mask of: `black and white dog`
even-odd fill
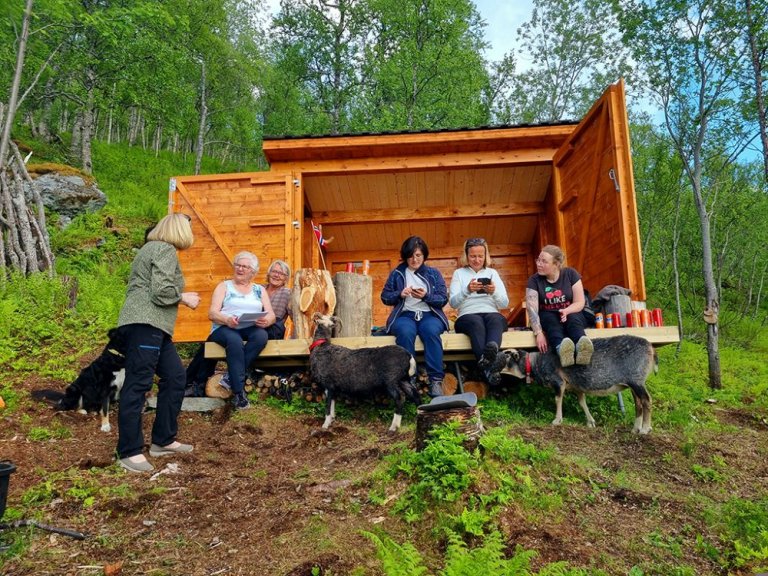
[[[42,390],[33,392],[34,397],[52,402],[57,410],[70,410],[79,409],[82,413],[99,412],[101,419],[101,431],[110,432],[109,412],[110,404],[117,400],[125,378],[125,366],[124,343],[117,329],[111,329],[108,334],[109,341],[99,356],[89,365],[83,369],[75,380],[67,386],[64,392],[49,390]]]

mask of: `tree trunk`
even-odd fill
[[[14,121],[19,90],[24,63],[26,47],[29,35],[29,23],[31,15],[33,0],[27,0],[23,20],[21,37],[19,39],[15,71],[12,84],[5,121],[0,139],[0,172],[6,165],[6,160],[8,153],[11,131]]]
[[[86,105],[82,115],[82,135],[81,150],[82,168],[85,173],[89,175],[93,174],[92,151],[92,142],[94,127],[95,90],[93,86],[93,74],[92,70],[88,70],[87,74],[89,78],[88,84]]]
[[[201,68],[200,95],[200,115],[196,149],[195,166],[194,175],[200,174],[204,145],[205,127],[207,123],[207,117],[208,111],[206,99],[206,75],[205,62],[201,61]]]
[[[314,330],[313,316],[316,312],[326,315],[333,315],[336,305],[336,296],[330,274],[327,270],[305,269],[297,270],[294,279],[294,285],[291,300],[291,307],[294,326],[294,337],[299,338],[309,338],[313,336]]]
[[[366,275],[344,272],[337,272],[334,277],[337,304],[335,314],[341,321],[341,329],[338,336],[354,336],[361,337],[370,335],[372,323],[372,278]]]
[[[699,180],[694,182],[693,189],[696,206],[698,212],[702,236],[702,248],[703,270],[706,300],[706,306],[704,316],[707,323],[707,349],[709,365],[709,382],[711,388],[718,389],[722,387],[719,351],[719,298],[713,268],[710,222],[709,217],[703,198]]]
[[[762,26],[754,21],[754,14],[752,10],[752,0],[745,0],[745,11],[747,22],[747,33],[750,50],[750,58],[753,70],[753,77],[755,85],[755,100],[756,104],[760,136],[762,147],[765,179],[768,179],[768,124],[766,108],[766,97],[763,91],[763,84],[765,76],[765,71],[763,67],[764,59],[764,53],[758,45],[758,34],[763,33]]]

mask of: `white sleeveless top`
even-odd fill
[[[224,314],[230,316],[240,316],[245,313],[259,312],[263,311],[263,306],[261,298],[262,292],[262,287],[257,284],[252,284],[252,290],[245,294],[239,292],[236,288],[231,280],[226,280],[226,292],[223,301],[221,311]],[[223,325],[214,323],[212,329],[214,330]]]

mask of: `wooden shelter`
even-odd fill
[[[581,122],[428,132],[265,139],[264,152],[271,169],[266,172],[176,177],[170,193],[170,209],[192,216],[195,246],[179,253],[188,289],[198,291],[204,299],[196,312],[181,306],[175,337],[176,341],[203,341],[211,328],[206,312],[215,283],[231,276],[231,263],[238,250],[252,250],[262,261],[258,279],[263,280],[269,262],[280,257],[295,269],[323,267],[311,222],[322,225],[325,238],[335,238],[323,250],[325,264],[332,273],[344,270],[351,261],[358,271],[363,260],[369,260],[373,287],[373,324],[384,325],[388,311],[378,297],[389,272],[399,261],[399,249],[404,239],[414,234],[424,238],[430,249],[429,263],[442,271],[447,283],[458,264],[465,239],[483,236],[490,245],[492,257],[510,296],[510,317],[518,326],[525,323],[522,307],[527,277],[535,271],[535,259],[543,245],[551,243],[564,247],[569,264],[581,272],[586,288],[594,294],[608,283],[631,288],[634,299],[646,299],[623,82],[610,86]]]

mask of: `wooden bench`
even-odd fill
[[[254,364],[258,368],[293,366],[303,366],[308,364],[310,339],[291,339],[287,340],[270,340]],[[595,339],[627,334],[637,335],[646,339],[655,346],[677,343],[681,340],[676,325],[663,327],[643,328],[592,329],[586,331],[588,337]],[[445,362],[474,360],[469,339],[466,335],[455,333],[443,333],[442,338]],[[395,336],[367,336],[365,337],[345,337],[332,339],[332,343],[350,348],[377,347],[394,344]],[[532,349],[536,346],[533,332],[526,330],[522,331],[510,330],[503,334],[501,349],[511,348]],[[215,343],[205,342],[205,358],[225,359],[225,351],[223,347]],[[423,345],[417,337],[416,348],[420,360],[423,355]]]

